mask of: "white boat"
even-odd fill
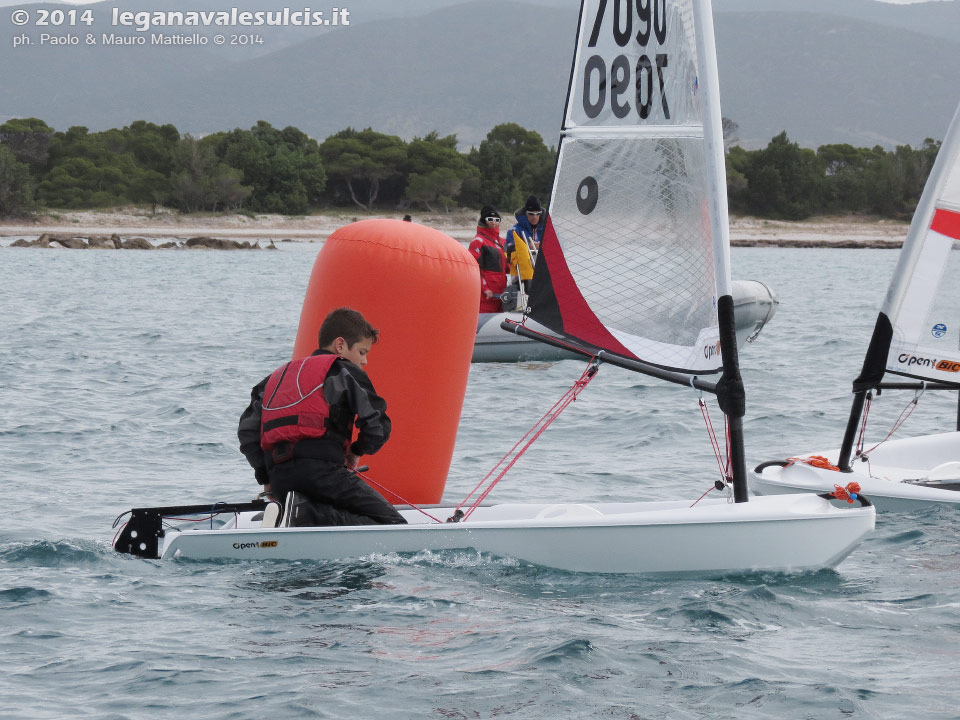
[[[470,549],[566,570],[612,573],[695,573],[808,570],[836,565],[874,529],[875,510],[864,497],[856,507],[840,506],[813,494],[748,500],[742,430],[744,401],[739,369],[729,266],[729,235],[712,10],[709,0],[652,0],[643,20],[639,4],[583,0],[548,221],[531,291],[529,318],[554,332],[564,344],[594,356],[588,371],[609,363],[716,394],[729,422],[731,455],[724,482],[711,477],[683,478],[691,498],[666,502],[474,504],[456,514],[457,504],[429,509],[432,520],[416,509],[404,509],[409,525],[298,528],[286,526],[276,503],[136,509],[118,535],[115,549],[148,557],[175,558],[324,559]],[[703,489],[719,482],[729,497],[696,501]],[[176,526],[186,514],[203,521]],[[717,383],[705,378],[720,373]]]
[[[820,492],[855,482],[880,510],[906,510],[938,503],[960,506],[960,432],[956,431],[882,441],[868,450],[864,450],[864,413],[875,392],[886,389],[911,389],[921,394],[930,390],[960,391],[960,254],[953,247],[960,238],[960,112],[958,108],[941,146],[919,202],[871,338],[860,374],[853,382],[853,404],[840,448],[796,456],[799,460],[762,463],[750,473],[750,488],[761,494],[807,491]],[[899,382],[884,381],[887,373],[913,379]],[[960,418],[952,415],[944,423],[952,427]]]
[[[504,312],[500,313],[480,313],[472,362],[509,362],[550,361],[580,357],[578,353],[535,341],[530,338],[503,329],[501,325],[505,320],[518,324],[524,321],[524,315],[520,312]],[[775,314],[779,301],[774,291],[764,282],[752,280],[734,280],[732,286],[738,347],[742,348],[756,340],[764,326]],[[525,324],[531,330],[557,338],[557,334],[537,323],[528,319]]]
[[[723,500],[705,500],[690,508],[690,501],[578,504],[503,504],[479,507],[467,523],[434,523],[416,509],[401,510],[410,525],[330,527],[263,527],[263,504],[218,507],[202,506],[135,510],[137,522],[128,522],[117,548],[136,546],[134,554],[163,559],[329,560],[431,551],[470,550],[576,572],[673,574],[771,569],[799,571],[835,566],[861,539],[866,527],[872,527],[872,513],[863,512],[859,522],[851,522],[850,512],[809,493],[783,498],[765,498],[734,506]],[[171,522],[158,538],[159,514],[152,526],[146,513],[209,517],[212,510],[217,514],[212,527],[194,522],[188,527]],[[453,514],[455,506],[428,509],[433,516],[445,518]]]

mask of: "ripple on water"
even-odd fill
[[[103,559],[104,549],[89,542],[77,542],[66,540],[55,541],[41,540],[27,543],[12,542],[0,545],[0,561],[13,566],[62,567],[98,563]]]
[[[53,593],[43,589],[29,586],[16,587],[0,590],[0,607],[7,606],[34,604],[45,602],[53,597]]]

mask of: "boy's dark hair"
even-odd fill
[[[319,348],[325,348],[339,337],[343,337],[349,346],[368,338],[377,343],[379,336],[379,330],[373,327],[359,312],[346,306],[330,311],[322,324],[318,334]]]

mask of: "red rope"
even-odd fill
[[[731,439],[726,414],[724,414],[724,431],[725,437],[726,463],[724,463],[716,433],[708,408],[701,396],[697,399],[707,430],[709,440],[714,451],[720,473],[725,484],[729,484],[731,480],[731,458],[732,454]],[[707,489],[690,507],[696,506],[711,490],[717,489],[716,485]]]
[[[481,493],[469,508],[462,514],[461,519],[466,521],[490,492],[520,458],[527,449],[531,446],[559,415],[562,411],[572,403],[596,374],[598,366],[594,357],[590,362],[580,377],[564,394],[496,464],[487,474],[470,492],[457,507],[454,516],[456,516],[474,493],[478,491],[507,459],[516,451],[512,458]],[[523,447],[518,452],[517,449],[522,443]]]
[[[710,439],[710,444],[713,449],[713,453],[717,460],[717,466],[720,470],[720,474],[726,483],[730,478],[730,430],[727,426],[727,416],[723,415],[723,431],[726,436],[726,441],[727,461],[724,465],[723,457],[720,453],[720,442],[717,438],[717,432],[713,426],[713,422],[710,418],[710,410],[701,397],[698,401],[700,405],[700,414],[703,415],[703,420],[707,427],[707,435]]]
[[[849,503],[853,503],[858,498],[861,491],[861,486],[856,482],[852,482],[843,487],[839,485],[835,485],[835,490],[831,495],[839,500],[844,500]]]
[[[839,472],[839,467],[830,463],[828,457],[817,455],[813,455],[805,458],[794,457],[787,458],[786,463],[783,467],[788,467],[796,463],[800,463],[808,465],[812,467]]]

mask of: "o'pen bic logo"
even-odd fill
[[[278,541],[262,541],[258,542],[247,542],[243,543],[239,542],[233,543],[233,548],[239,550],[244,550],[254,548],[272,548],[278,546]]]
[[[936,323],[932,328],[931,332],[933,336],[938,339],[943,337],[947,331],[947,326],[942,323]]]

